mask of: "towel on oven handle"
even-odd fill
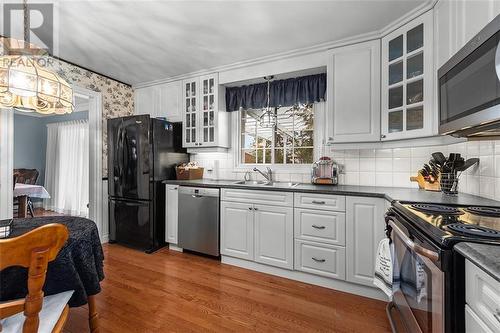
[[[379,242],[375,264],[374,285],[381,289],[391,300],[393,293],[393,272],[399,272],[396,266],[397,262],[394,257],[394,245],[389,238],[385,238]]]

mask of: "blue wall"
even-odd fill
[[[44,186],[44,180],[46,156],[47,124],[52,123],[83,119],[88,119],[88,111],[83,111],[74,113],[67,115],[58,115],[43,117],[37,117],[19,114],[14,114],[14,168],[18,168],[37,169],[40,174],[37,183]]]

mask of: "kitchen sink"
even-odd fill
[[[239,185],[258,186],[267,187],[271,187],[292,188],[297,186],[301,183],[285,182],[274,182],[260,181],[250,180],[248,181],[244,180],[240,180],[242,181],[237,181],[232,184]]]

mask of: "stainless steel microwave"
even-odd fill
[[[484,28],[438,70],[439,98],[439,134],[449,134],[459,137],[481,137],[500,136],[500,14]]]

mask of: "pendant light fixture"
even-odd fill
[[[11,108],[25,112],[35,112],[43,114],[60,114],[71,113],[74,109],[72,88],[66,81],[46,67],[49,63],[48,54],[42,49],[36,47],[28,42],[29,33],[27,0],[23,1],[24,22],[24,41],[20,41],[10,38],[1,37],[0,41],[3,53],[0,57],[0,108]]]
[[[263,112],[259,119],[260,126],[264,128],[272,128],[276,126],[277,121],[276,110],[278,108],[270,107],[270,83],[274,76],[267,76],[263,78],[267,81],[267,106],[262,110]]]

